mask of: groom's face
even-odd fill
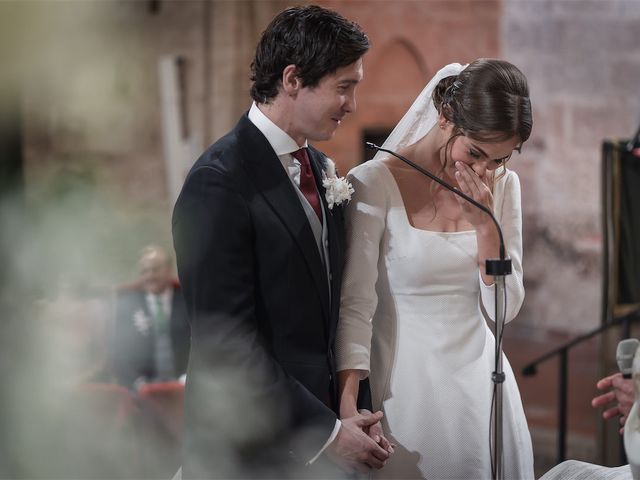
[[[347,114],[356,110],[355,90],[363,75],[362,59],[339,69],[332,74],[324,76],[315,87],[302,87],[296,96],[292,122],[293,138],[303,138],[314,141],[328,140],[333,136],[338,126]]]

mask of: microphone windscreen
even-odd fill
[[[626,339],[619,342],[616,352],[616,360],[621,373],[622,373],[624,378],[631,378],[633,361],[636,351],[640,343],[639,339]]]

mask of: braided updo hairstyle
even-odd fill
[[[432,97],[437,110],[452,123],[458,132],[478,141],[502,141],[517,136],[522,144],[530,137],[533,121],[527,81],[522,72],[512,64],[506,61],[494,59],[478,59],[470,64],[458,75],[443,78],[435,88]]]

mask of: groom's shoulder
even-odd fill
[[[239,154],[239,140],[235,131],[231,131],[210,145],[200,156],[193,165],[191,171],[201,168],[211,168],[222,172],[231,173],[237,163],[237,159]]]
[[[227,177],[235,177],[243,175],[242,160],[248,137],[247,126],[249,122],[245,114],[234,128],[216,141],[207,148],[194,163],[189,172],[188,176],[192,175],[196,172],[204,170]]]

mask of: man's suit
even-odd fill
[[[184,476],[234,476],[233,465],[221,465],[220,452],[227,452],[237,464],[250,469],[234,474],[273,476],[285,475],[279,468],[290,462],[304,463],[323,447],[335,426],[338,401],[333,343],[337,325],[344,252],[342,207],[328,208],[320,179],[325,160],[321,153],[310,147],[309,154],[328,230],[329,277],[301,202],[279,159],[260,130],[244,115],[233,130],[210,147],[192,167],[176,205],[173,220],[173,231],[179,275],[192,325],[192,347],[187,377],[185,414],[186,456],[183,466]]]
[[[145,377],[149,380],[156,379],[156,364],[154,343],[155,335],[154,315],[150,310],[146,297],[146,292],[139,288],[123,288],[117,294],[112,353],[112,364],[118,383],[130,388],[138,377]],[[175,285],[170,287],[172,291],[171,306],[169,320],[169,332],[173,357],[174,374],[176,378],[185,373],[189,355],[190,334],[187,313],[183,296],[179,286]]]

